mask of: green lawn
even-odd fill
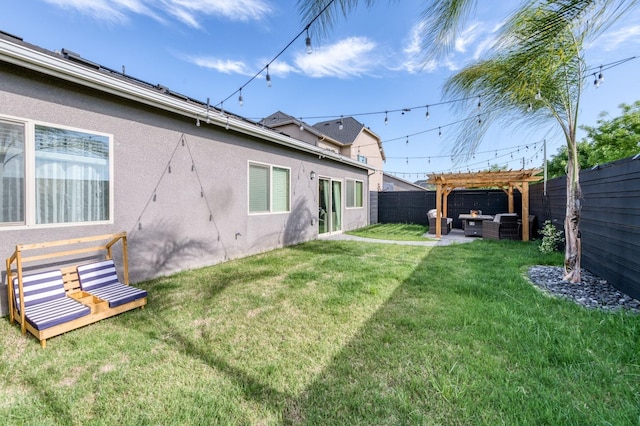
[[[428,230],[428,226],[413,224],[377,224],[347,232],[349,234],[362,237],[377,239],[403,241],[428,241],[433,239],[424,237],[424,236]]]
[[[527,264],[561,264],[561,254],[541,255],[535,243],[479,240],[466,244],[430,248],[345,241],[316,241],[243,259],[137,284],[150,292],[148,306],[51,339],[43,351],[35,339],[21,337],[18,326],[0,320],[0,424],[320,424],[490,424],[638,424],[640,417],[640,315],[589,311],[568,302],[543,295],[523,278]]]

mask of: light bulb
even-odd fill
[[[426,120],[429,120],[430,118],[429,106],[425,107],[427,108],[425,116]]]
[[[243,102],[242,89],[239,89],[239,94],[238,101],[240,106],[243,106]]]
[[[266,79],[267,87],[271,87],[272,86],[271,77],[269,73],[269,65],[267,65],[266,68]]]
[[[307,54],[311,54],[313,51],[311,43],[311,39],[308,32],[308,27],[305,41],[306,48],[306,52]]]
[[[535,96],[535,100],[542,100],[542,96],[539,88]]]
[[[389,113],[385,112],[385,118],[384,122],[385,126],[388,125],[388,114]]]

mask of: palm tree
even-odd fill
[[[450,78],[445,85],[445,96],[470,98],[481,93],[484,106],[483,120],[464,120],[451,154],[470,157],[479,145],[488,127],[496,122],[511,124],[518,122],[541,125],[554,121],[558,124],[565,137],[568,155],[567,176],[567,199],[565,219],[565,280],[580,282],[580,249],[579,226],[581,210],[581,190],[579,182],[579,160],[576,141],[579,105],[585,79],[584,44],[588,39],[594,38],[621,16],[637,5],[637,0],[527,0],[521,2],[520,9],[510,17],[487,58],[465,68]],[[423,14],[422,53],[425,61],[449,52],[465,19],[475,6],[477,0],[426,0]],[[328,11],[320,16],[320,29],[328,29],[335,20],[337,8],[346,14],[358,4],[357,0],[323,0],[298,1],[304,19],[313,16],[329,4]],[[471,116],[478,114],[474,103],[460,106]],[[374,0],[365,0],[366,5],[371,5]]]

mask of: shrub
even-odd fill
[[[543,236],[542,241],[539,247],[540,252],[545,253],[549,253],[560,250],[565,240],[564,241],[563,231],[557,229],[550,220],[544,222],[542,230],[540,231]]]

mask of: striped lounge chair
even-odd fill
[[[40,331],[90,314],[90,308],[73,299],[66,296],[62,274],[60,270],[22,276],[25,313],[25,319],[31,326]],[[18,278],[13,279],[16,308],[20,310],[20,300]]]
[[[110,309],[142,298],[147,297],[147,291],[120,283],[117,274],[113,260],[106,260],[99,262],[83,265],[77,267],[78,277],[80,284],[82,290],[108,302]]]

